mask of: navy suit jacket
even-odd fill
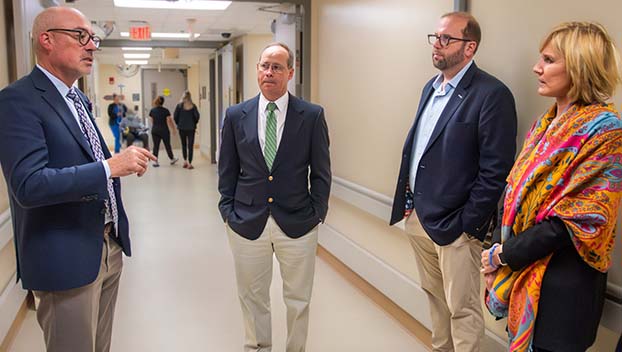
[[[0,163],[8,187],[17,259],[17,273],[25,289],[52,291],[76,288],[93,282],[99,273],[103,242],[105,207],[104,201],[109,198],[105,170],[101,162],[97,162],[83,133],[61,94],[41,70],[35,68],[31,73],[0,91]],[[130,256],[130,246],[128,222],[121,200],[120,180],[115,177],[114,186],[119,214],[118,239],[126,254]],[[106,159],[111,156],[100,134],[100,140]],[[86,106],[86,97],[78,91]]]
[[[483,240],[490,220],[495,212],[515,156],[517,121],[514,98],[510,91],[501,81],[481,70],[473,63],[460,81],[443,111],[421,158],[413,192],[415,211],[425,231],[436,244],[445,245],[451,243],[464,232]],[[405,192],[409,179],[414,135],[423,110],[434,90],[432,78],[424,87],[414,123],[408,134],[403,150],[390,222],[391,226],[404,218]]]
[[[286,118],[282,136],[273,165],[272,171],[268,170],[258,139],[258,114],[259,96],[227,109],[222,133],[219,163],[219,191],[221,195],[219,207],[223,220],[238,234],[250,240],[258,239],[264,229],[270,214],[288,237],[295,238],[303,236],[325,219],[327,212],[331,181],[328,131],[322,107],[304,101],[290,94]]]

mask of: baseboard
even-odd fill
[[[23,290],[20,284],[16,282],[14,277],[4,291],[0,296],[0,339],[2,343],[0,351],[7,351],[21,325],[22,322],[25,315],[26,306],[25,306],[27,291]]]
[[[8,209],[0,214],[0,249],[4,248],[12,239],[12,229],[10,228],[11,224],[11,217],[10,210]]]
[[[430,349],[432,348],[431,341],[431,332],[423,325],[376,288],[354,272],[336,257],[320,245],[318,248],[318,257],[328,264],[345,279],[371,299],[389,315],[395,319],[409,332],[414,336],[423,344]]]
[[[333,176],[333,181],[331,191],[333,196],[337,197],[375,216],[388,222],[390,217],[393,200],[389,197],[339,177]],[[622,331],[622,314],[622,286],[609,282],[607,284],[607,296],[601,321],[601,325],[613,331]],[[486,331],[488,336],[505,346],[505,341],[490,331]],[[395,225],[403,229],[405,225],[401,222]],[[620,243],[615,247],[619,251]],[[339,255],[336,256],[341,259]]]
[[[9,351],[15,340],[19,332],[28,312],[28,306],[27,301],[28,300],[24,299],[22,304],[19,309],[12,324],[4,337],[0,346],[0,351]]]

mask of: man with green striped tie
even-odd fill
[[[238,292],[245,324],[245,340],[244,351],[272,351],[271,319],[269,291],[272,274],[273,255],[279,261],[283,287],[283,295],[287,310],[287,352],[305,352],[319,223],[323,222],[327,213],[331,179],[328,131],[322,107],[301,100],[287,91],[288,81],[292,79],[294,57],[290,49],[282,43],[271,43],[262,51],[257,68],[258,82],[261,93],[252,99],[231,107],[227,110],[222,131],[219,165],[219,191],[221,195],[219,206],[226,228],[234,258]]]

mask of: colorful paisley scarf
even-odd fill
[[[577,251],[586,263],[597,270],[605,273],[610,266],[617,212],[622,192],[622,120],[613,105],[599,104],[581,106],[574,104],[557,119],[555,105],[533,125],[527,136],[521,152],[509,175],[504,201],[504,213],[502,221],[502,242],[551,217],[557,217],[564,222]],[[514,273],[507,265],[499,269],[486,302],[489,311],[496,317],[508,317],[509,351],[532,351],[532,342],[535,319],[537,315],[541,284],[551,254]]]

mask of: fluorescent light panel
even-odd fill
[[[190,37],[190,33],[170,33],[155,32],[151,33],[151,38],[164,38],[183,39],[187,39]],[[120,32],[120,36],[125,37],[129,37],[129,32]],[[194,33],[194,38],[200,37],[200,33]]]
[[[125,64],[130,65],[134,64],[135,65],[144,65],[148,64],[148,60],[125,60]]]
[[[124,53],[123,56],[126,59],[149,59],[151,54],[147,53]]]
[[[114,0],[114,5],[117,7],[144,8],[157,9],[170,9],[193,10],[226,10],[231,3],[231,1],[205,1],[207,0],[199,1],[196,0],[192,1],[174,1],[176,2],[157,0]]]
[[[150,47],[122,47],[121,49],[124,51],[150,51],[153,49]]]

